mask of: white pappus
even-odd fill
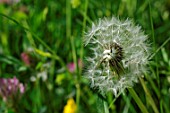
[[[90,80],[91,86],[92,88],[97,89],[103,95],[104,95],[108,92],[113,92],[114,95],[117,96],[117,94],[122,92],[125,88],[131,87],[133,86],[133,82],[137,82],[139,77],[143,76],[143,72],[147,71],[146,65],[148,64],[148,58],[150,54],[150,44],[148,43],[148,39],[146,35],[144,33],[139,26],[135,26],[133,22],[129,20],[121,21],[115,17],[111,18],[98,19],[100,20],[95,24],[93,23],[91,28],[87,31],[84,37],[84,42],[85,46],[89,47],[91,51],[88,53],[90,53],[86,59],[87,59],[87,65],[85,71],[84,76]]]

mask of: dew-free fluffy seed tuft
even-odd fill
[[[125,88],[132,87],[134,82],[137,82],[139,77],[143,76],[143,72],[147,71],[146,65],[148,64],[148,58],[150,54],[150,46],[147,40],[148,40],[147,36],[145,35],[140,26],[135,26],[133,22],[130,20],[121,21],[115,17],[111,18],[98,19],[100,20],[96,23],[93,23],[91,28],[87,31],[84,38],[84,42],[85,46],[89,47],[91,51],[88,53],[90,53],[86,59],[87,63],[85,71],[84,76],[90,80],[91,86],[92,88],[97,89],[98,89],[101,94],[104,95],[108,92],[112,92],[116,97],[118,95],[117,94],[122,92]]]

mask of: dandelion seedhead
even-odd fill
[[[142,76],[142,72],[146,72],[147,71],[146,66],[148,62],[148,57],[150,54],[149,49],[150,49],[149,45],[147,41],[147,36],[141,31],[141,27],[137,26],[134,25],[132,21],[129,20],[121,21],[114,17],[113,17],[109,19],[108,18],[100,19],[97,23],[97,24],[92,23],[92,28],[88,30],[89,31],[85,34],[84,43],[85,45],[89,46],[89,47],[91,51],[89,57],[87,57],[87,64],[85,72],[85,76],[89,79],[91,83],[91,87],[98,90],[103,95],[104,95],[108,92],[112,92],[116,96],[120,93],[126,88],[128,87],[132,87],[133,83],[133,82],[137,82],[138,78]]]

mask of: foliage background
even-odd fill
[[[24,113],[28,112],[33,113],[61,113],[69,98],[74,98],[79,113],[88,113],[105,112],[102,100],[97,92],[90,89],[88,81],[82,76],[83,69],[82,66],[78,65],[78,60],[80,60],[84,63],[84,57],[89,54],[88,52],[88,48],[84,48],[82,41],[83,35],[92,22],[104,17],[110,17],[113,15],[118,17],[122,20],[129,18],[133,20],[137,24],[139,24],[148,36],[152,47],[153,54],[149,67],[148,65],[149,74],[144,74],[144,78],[140,79],[139,83],[135,84],[133,88],[137,95],[136,97],[127,90],[122,94],[114,100],[114,98],[110,93],[106,101],[108,105],[114,101],[109,110],[112,113],[137,113],[142,112],[140,109],[143,104],[149,113],[157,112],[164,113],[169,113],[170,99],[170,50],[170,42],[169,44],[170,36],[170,0],[88,0],[42,0],[25,0],[9,2],[7,3],[8,0],[0,0],[0,78],[4,77],[7,78],[15,76],[27,86],[26,91],[22,98],[12,102],[12,105],[4,102],[0,98],[0,112],[17,113]],[[44,82],[41,78],[37,78],[33,83],[30,79],[32,76],[36,78],[39,72],[46,72],[47,78]],[[30,55],[31,65],[26,65],[22,59],[21,54],[24,52]],[[68,65],[71,61],[75,64],[75,72],[68,72]],[[142,104],[138,101],[136,101],[138,96]],[[48,64],[48,66],[44,68],[44,64]]]

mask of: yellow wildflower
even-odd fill
[[[62,84],[64,79],[66,79],[66,75],[64,73],[60,73],[62,74],[59,74],[56,76],[55,83],[59,85],[61,85]]]
[[[73,98],[69,98],[71,99],[68,99],[67,103],[64,107],[64,109],[63,113],[76,113],[76,109],[77,107],[75,102]]]
[[[80,4],[81,3],[80,0],[71,0],[72,8],[77,8]]]

